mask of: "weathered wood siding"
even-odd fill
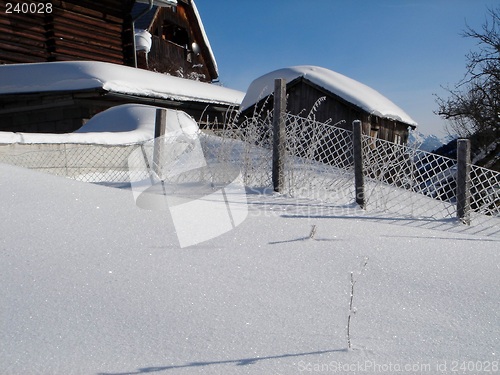
[[[133,0],[50,0],[52,11],[41,14],[31,14],[5,13],[7,0],[0,0],[0,8],[3,12],[0,18],[0,64],[58,61],[76,61],[81,60],[100,61],[134,66],[134,53],[132,19],[131,15]],[[197,18],[189,1],[179,0],[177,7],[158,8],[149,29],[153,37],[152,49],[148,55],[138,53],[138,66],[147,69],[202,81],[210,82],[218,76],[209,48],[205,43]],[[168,37],[168,28],[180,28],[186,37],[179,40]],[[190,50],[193,42],[199,45],[201,53],[197,54]],[[40,3],[30,0],[26,0],[26,3]]]
[[[287,110],[296,115],[300,113],[306,116],[311,112],[319,98],[326,97],[312,114],[318,122],[325,122],[331,119],[333,124],[345,119],[346,123],[338,126],[351,128],[352,121],[356,119],[361,119],[362,112],[357,108],[350,105],[344,100],[310,84],[306,84],[301,80],[292,86],[287,90],[288,96]]]
[[[152,47],[147,57],[147,63],[145,58],[138,58],[142,63],[138,66],[143,68],[186,78],[194,79],[206,82],[210,82],[218,77],[210,59],[208,48],[204,44],[201,33],[197,25],[197,21],[192,13],[190,6],[179,1],[177,8],[164,8],[158,9],[152,23],[149,27],[148,31],[152,34]],[[180,29],[186,35],[177,40],[170,35],[170,31],[174,28]],[[194,41],[201,47],[201,53],[196,54],[191,51],[191,46]]]
[[[102,61],[120,64],[128,64],[133,57],[131,48],[132,44],[129,15],[132,1],[126,0],[102,0],[98,1],[82,0],[51,0],[52,7],[50,12],[42,14],[32,14],[2,13],[0,20],[0,64],[85,60]],[[0,9],[4,12],[7,0],[0,0]],[[28,0],[27,3],[40,3]]]
[[[54,61],[83,60],[103,61],[118,64],[124,64],[124,48],[122,37],[124,22],[128,10],[121,1],[69,1],[53,0],[53,12],[47,15],[47,44],[50,55],[49,60]]]
[[[110,106],[110,105],[101,100],[90,101],[85,99],[88,97],[98,99],[100,94],[96,93],[88,94],[82,93],[36,93],[30,94],[2,95],[0,103],[0,131],[7,131],[37,133],[37,132],[52,133],[63,133],[75,131],[81,127],[84,123],[96,113]]]
[[[48,55],[45,33],[45,14],[26,14],[6,13],[6,0],[0,0],[0,64],[11,63],[19,63],[42,62],[47,61]]]

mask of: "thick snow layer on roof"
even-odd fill
[[[20,143],[29,144],[54,143],[104,144],[111,145],[131,144],[144,142],[154,138],[156,110],[158,107],[135,104],[126,104],[111,108],[98,114],[91,119],[81,128],[74,133],[58,134],[28,133],[22,133],[0,132],[0,144]],[[194,119],[184,112],[175,110],[167,110],[166,129],[166,135],[177,135],[181,133],[192,135],[200,131]]]
[[[306,79],[370,113],[383,118],[387,118],[399,121],[416,126],[416,122],[398,106],[375,90],[357,81],[336,72],[321,67],[311,66],[295,66],[274,71],[260,77],[252,82],[241,105],[243,110],[251,106],[263,98],[273,93],[274,89],[274,80],[278,78],[284,78],[288,83],[299,77],[303,77]]]
[[[204,102],[213,104],[236,105],[240,104],[244,96],[242,92],[207,83],[175,77],[163,74],[110,63],[85,61],[87,62],[59,62],[24,64],[13,64],[0,66],[0,94],[9,94],[94,89],[102,89],[117,93],[181,101],[189,101]]]

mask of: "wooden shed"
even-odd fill
[[[324,99],[313,114],[317,122],[325,122],[330,120],[334,123],[345,120],[340,126],[351,130],[353,120],[362,120],[364,133],[381,139],[402,144],[407,142],[410,128],[415,128],[418,124],[400,108],[376,91],[369,87],[348,77],[324,68],[309,66],[301,66],[277,70],[255,80],[250,86],[241,106],[242,114],[241,118],[250,117],[257,113],[265,113],[272,108],[272,100],[267,99],[274,89],[274,79],[283,77],[287,82],[287,112],[297,115],[302,114],[306,117],[320,97]]]
[[[243,98],[244,93],[207,82],[201,82],[121,65],[91,61],[57,62],[25,64],[12,64],[0,66],[0,131],[60,133],[72,132],[78,129],[89,119],[101,111],[120,104],[135,103],[182,110],[194,117],[197,122],[204,122],[206,118],[222,120],[228,111],[239,106]]]

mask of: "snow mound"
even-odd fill
[[[98,89],[115,93],[181,101],[189,101],[228,105],[240,105],[245,93],[215,85],[125,66],[102,62],[92,62],[88,61],[78,62],[67,62],[34,63],[26,64],[12,64],[0,66],[0,94],[10,94]]]
[[[399,107],[375,90],[359,82],[341,74],[322,67],[310,66],[297,66],[281,69],[271,72],[258,78],[251,83],[246,95],[241,104],[242,111],[256,103],[261,99],[273,93],[274,89],[274,80],[278,78],[284,78],[288,83],[297,78],[302,77],[323,88],[370,113],[380,117],[400,121],[416,127],[417,123]]]
[[[0,132],[0,143],[4,144],[15,143],[33,144],[48,143],[54,143],[58,144],[65,143],[98,144],[115,145],[141,143],[153,139],[155,134],[155,118],[158,107],[135,104],[126,104],[111,108],[98,114],[91,119],[81,128],[74,133],[58,134]],[[175,110],[166,110],[167,114],[166,122],[167,126],[166,134],[175,135],[181,133],[194,134],[199,131],[198,125],[193,118],[184,112]]]

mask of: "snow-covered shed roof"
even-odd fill
[[[282,78],[289,82],[301,77],[317,85],[351,103],[359,107],[368,113],[381,117],[399,121],[416,127],[417,124],[410,116],[394,103],[375,90],[355,80],[341,74],[322,67],[312,66],[296,66],[277,70],[264,75],[258,78],[251,83],[241,105],[243,111],[274,92],[274,79]]]
[[[44,92],[71,91],[99,89],[115,93],[188,102],[198,102],[227,105],[231,106],[240,104],[245,93],[216,85],[125,66],[102,62],[78,61],[59,62],[24,64],[12,64],[0,66],[0,94],[14,94]]]

